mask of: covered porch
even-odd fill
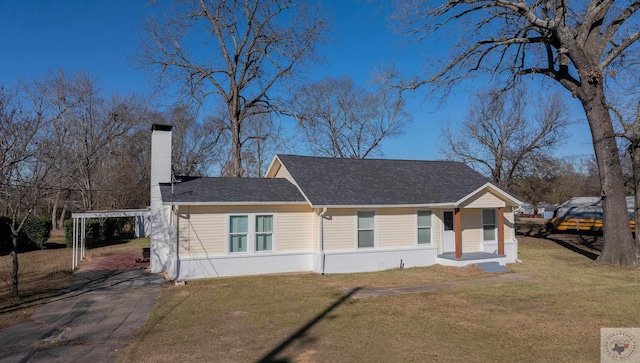
[[[492,272],[500,271],[506,263],[517,262],[517,244],[513,230],[513,221],[506,216],[505,208],[512,208],[505,205],[504,201],[494,198],[488,204],[486,196],[483,203],[477,203],[477,199],[469,203],[463,203],[443,213],[443,244],[437,256],[437,263],[447,266],[455,266],[460,267],[475,264],[480,267],[491,266]]]

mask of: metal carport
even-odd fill
[[[136,217],[135,232],[135,237],[146,236],[149,234],[149,221],[151,213],[150,209],[126,209],[124,210],[92,211],[72,214],[73,222],[73,246],[72,269],[76,268],[81,260],[85,259],[86,218],[109,218],[132,217]]]

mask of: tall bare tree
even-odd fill
[[[199,120],[193,108],[185,104],[177,104],[159,116],[161,122],[173,125],[172,150],[172,168],[175,175],[203,176],[209,174],[210,169],[218,162],[225,150],[223,143],[226,139],[224,122],[218,118],[210,117]]]
[[[145,23],[143,29],[145,35],[137,61],[158,71],[161,80],[179,84],[205,108],[213,102],[208,99],[214,95],[225,105],[226,111],[223,119],[231,136],[229,175],[237,177],[243,176],[242,153],[243,128],[245,121],[257,114],[279,111],[276,88],[285,80],[289,80],[297,69],[306,61],[314,57],[316,43],[322,39],[325,24],[318,16],[318,9],[310,9],[301,2],[286,0],[189,0],[180,2],[180,7],[162,20],[152,18]]]
[[[567,106],[560,95],[554,94],[542,99],[531,96],[525,87],[520,86],[507,91],[493,89],[486,93],[476,95],[470,104],[468,114],[462,125],[455,129],[449,125],[444,127],[442,153],[450,158],[466,162],[490,176],[493,182],[505,188],[509,188],[514,178],[522,168],[535,165],[535,159],[543,159],[565,139],[565,130],[569,123]]]
[[[53,128],[54,140],[49,141],[48,155],[58,178],[60,191],[69,189],[80,194],[83,210],[95,209],[100,203],[98,193],[111,192],[117,188],[111,181],[120,175],[131,171],[115,165],[120,160],[124,160],[127,156],[121,155],[121,150],[124,146],[121,140],[145,123],[145,100],[138,96],[132,95],[125,97],[115,95],[110,98],[104,97],[95,80],[89,74],[79,73],[68,76],[61,71],[48,77],[39,84],[55,107],[53,113]],[[107,204],[101,207],[112,207]]]
[[[444,66],[432,74],[401,83],[401,87],[414,89],[426,84],[434,84],[448,87],[461,80],[480,74],[502,77],[513,83],[525,75],[542,75],[562,86],[581,102],[590,126],[599,172],[603,202],[605,243],[598,261],[603,264],[622,265],[634,265],[638,263],[628,221],[620,159],[611,116],[609,112],[605,84],[612,86],[611,91],[616,91],[611,79],[634,77],[638,72],[640,25],[638,20],[639,0],[595,0],[580,2],[489,0],[446,1],[436,5],[428,1],[406,0],[398,7],[398,13],[403,21],[404,29],[420,40],[441,31],[461,37],[452,50],[452,57],[444,62]]]
[[[634,198],[635,204],[634,208],[635,216],[635,225],[640,227],[640,100],[634,107],[620,107],[612,108],[613,112],[620,123],[622,131],[617,135],[626,140],[628,154],[630,159],[631,167],[631,182],[635,197]],[[636,253],[640,259],[640,233],[638,233],[639,227],[636,227],[635,239]]]
[[[350,77],[345,76],[338,78],[325,78],[319,82],[306,85],[296,91],[292,101],[292,111],[297,121],[297,126],[314,155],[348,158],[363,158],[380,153],[380,145],[383,140],[401,134],[404,128],[411,120],[404,108],[404,101],[393,93],[382,90],[377,93],[373,93],[355,85]]]
[[[41,98],[33,99],[33,104],[29,105],[24,104],[29,100],[19,89],[7,89],[0,85],[0,205],[10,219],[10,228],[12,240],[11,249],[12,269],[10,287],[10,297],[19,297],[18,279],[19,273],[18,248],[18,237],[25,223],[31,216],[44,194],[48,192],[50,188],[46,185],[48,168],[39,157],[39,143],[43,137],[43,131],[46,126],[45,111],[45,104]]]

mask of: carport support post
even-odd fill
[[[86,242],[85,244],[86,238],[86,217],[83,217],[82,220],[82,232],[81,247],[80,260],[83,260],[85,256],[85,248]]]
[[[461,217],[460,208],[455,208],[454,211],[454,221],[455,243],[455,257],[459,260],[462,256],[462,251],[461,228]]]
[[[76,259],[77,237],[77,218],[73,217],[73,225],[72,246],[72,270],[74,270],[76,266]]]
[[[505,254],[504,235],[504,207],[500,207],[499,209],[498,207],[498,254],[503,255]]]

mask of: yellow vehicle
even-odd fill
[[[553,218],[547,224],[547,232],[558,231],[602,231],[603,222],[602,217],[602,205],[600,197],[574,197],[563,203],[555,210]],[[626,198],[631,229],[635,234],[634,205],[634,199],[632,195]]]

